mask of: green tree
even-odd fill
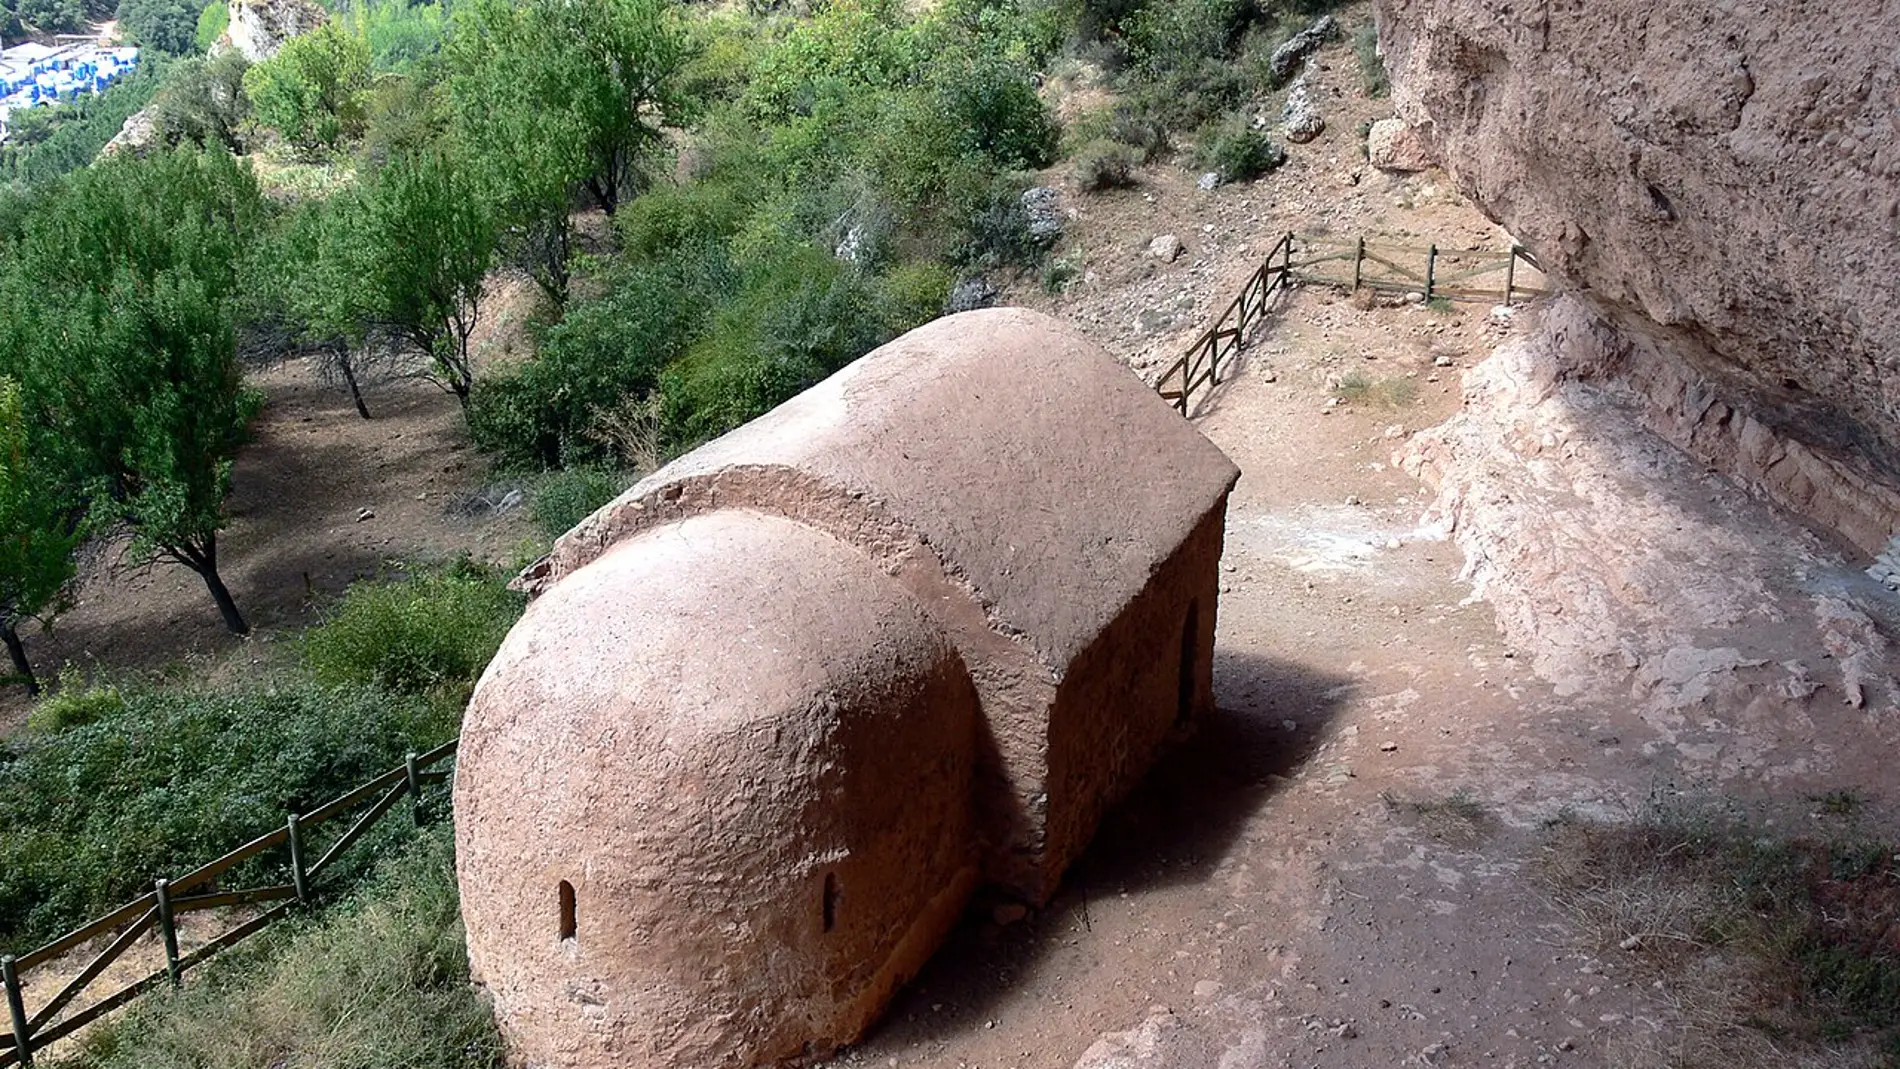
[[[187,54],[195,50],[199,9],[188,0],[121,0],[117,12],[117,17],[131,39],[143,47],[177,55]]]
[[[483,281],[494,257],[497,229],[458,161],[436,151],[396,158],[373,175],[362,188],[335,202],[325,222],[311,284],[315,293],[310,319],[316,332],[340,334],[359,346],[380,336],[395,339],[427,360],[425,376],[467,406],[474,376],[469,340],[480,319]]]
[[[17,677],[23,680],[29,694],[37,696],[41,691],[19,635],[19,624],[28,619],[47,620],[64,606],[64,595],[75,574],[73,554],[80,532],[71,498],[59,484],[58,473],[47,465],[44,452],[31,449],[19,385],[10,378],[0,377],[0,639],[4,641]]]
[[[244,250],[261,221],[262,203],[252,173],[224,152],[176,150],[141,159],[114,158],[73,174],[40,202],[9,250],[7,276],[0,284],[6,323],[0,366],[20,369],[27,420],[43,429],[51,461],[83,484],[95,521],[129,529],[133,558],[167,558],[200,574],[231,631],[242,634],[248,629],[218,571],[217,544],[234,456],[262,399],[244,384],[235,355],[234,313]]]
[[[312,154],[336,148],[343,140],[360,134],[364,120],[364,95],[370,81],[370,52],[362,38],[328,22],[318,29],[288,40],[275,55],[244,72],[242,85],[259,122],[277,131],[300,150]]]
[[[557,302],[566,300],[569,201],[577,187],[610,215],[638,188],[643,161],[661,145],[661,128],[682,123],[689,103],[680,87],[688,52],[685,34],[663,0],[473,0],[456,8],[455,29],[447,48],[452,121],[485,196],[508,229],[512,251]]]

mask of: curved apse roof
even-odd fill
[[[1022,309],[993,309],[945,317],[890,342],[781,406],[653,473],[556,542],[542,587],[569,574],[640,528],[645,503],[677,498],[679,485],[736,471],[790,471],[806,484],[870,508],[932,547],[948,572],[968,584],[987,607],[994,628],[1020,634],[1047,665],[1063,667],[1103,630],[1232,487],[1239,474],[1232,462],[1109,353],[1050,316]]]

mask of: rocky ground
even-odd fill
[[[1710,1024],[1680,978],[1653,951],[1665,921],[1636,907],[1609,926],[1586,923],[1549,876],[1566,816],[1625,822],[1642,813],[1716,807],[1748,811],[1775,835],[1895,834],[1883,757],[1900,739],[1884,646],[1897,606],[1857,561],[1641,429],[1641,400],[1605,387],[1561,383],[1549,350],[1574,315],[1561,300],[1522,312],[1375,305],[1319,288],[1293,294],[1196,421],[1244,470],[1229,515],[1216,668],[1220,709],[1107,824],[1055,903],[1026,919],[1007,903],[973,916],[872,1037],[833,1064],[1064,1069],[1680,1064]],[[1320,56],[1330,130],[1269,180],[1205,193],[1181,170],[1146,172],[1141,188],[1092,198],[1064,190],[1072,219],[1062,252],[1081,267],[1079,283],[1057,295],[1014,294],[1067,316],[1152,379],[1226,302],[1278,236],[1290,231],[1503,249],[1510,240],[1449,191],[1440,175],[1384,175],[1357,157],[1356,126],[1381,108],[1352,92],[1350,57],[1337,47]],[[1756,1064],[1879,1064],[1863,1050],[1813,1062],[1767,1045]],[[1146,253],[1158,235],[1178,235],[1188,251],[1172,263]]]

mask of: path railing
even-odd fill
[[[1445,250],[1434,244],[1423,247],[1371,242],[1362,236],[1349,242],[1300,237],[1297,257],[1289,261],[1289,271],[1295,281],[1378,291],[1421,293],[1425,300],[1490,301],[1508,304],[1546,292],[1542,267],[1529,251],[1518,245],[1503,253],[1493,250]],[[1524,268],[1535,274],[1520,274]]]
[[[304,814],[290,813],[285,825],[173,880],[158,879],[150,892],[20,957],[0,957],[10,1032],[0,1034],[0,1069],[16,1065],[31,1069],[35,1049],[41,1050],[163,983],[178,986],[185,972],[315,898],[315,880],[405,797],[411,798],[412,820],[424,824],[423,786],[448,779],[451,770],[437,767],[454,757],[457,743],[453,740],[425,753],[409,755],[403,764]],[[122,987],[64,1019],[56,1019],[145,934],[155,928],[165,948],[166,966]],[[108,933],[114,938],[55,994],[29,1014],[23,976]],[[265,903],[278,904],[181,955],[176,918],[192,911]],[[284,883],[221,891],[218,879],[237,865],[279,847],[289,848]],[[311,844],[306,832],[312,827],[362,809],[352,822],[313,862],[305,863]]]
[[[1506,253],[1482,250],[1442,250],[1436,245],[1416,247],[1368,241],[1362,236],[1347,244],[1287,234],[1279,240],[1222,313],[1156,381],[1155,390],[1185,416],[1194,414],[1194,391],[1220,385],[1222,362],[1247,344],[1249,330],[1267,315],[1273,295],[1296,283],[1335,285],[1355,290],[1419,293],[1427,300],[1500,301],[1507,305],[1548,292],[1542,266],[1527,249],[1515,245]],[[1535,274],[1527,278],[1520,274],[1520,264]]]
[[[1210,388],[1219,385],[1221,363],[1245,345],[1248,328],[1266,316],[1273,295],[1287,285],[1294,252],[1295,235],[1288,233],[1273,246],[1260,266],[1249,277],[1238,294],[1216,319],[1212,326],[1195,340],[1185,354],[1161,374],[1156,384],[1157,392],[1186,416],[1193,412],[1193,392],[1204,385]]]

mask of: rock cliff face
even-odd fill
[[[217,46],[235,48],[250,62],[259,62],[272,57],[287,39],[315,30],[327,20],[327,12],[313,0],[230,0],[228,29]]]
[[[1888,502],[1864,500],[1869,484],[1900,485],[1900,56],[1900,5],[1886,0],[1685,0],[1661,5],[1635,0],[1377,0],[1380,34],[1398,108],[1469,196],[1534,249],[1554,275],[1586,294],[1616,332],[1669,365],[1651,424],[1698,457],[1874,552],[1900,519]]]

